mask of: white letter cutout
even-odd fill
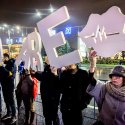
[[[28,35],[26,39],[25,39],[20,53],[17,59],[16,60],[16,64],[19,65],[21,61],[21,60],[25,61],[25,68],[29,69],[30,67],[30,65],[33,69],[36,68],[35,60],[37,61],[37,65],[39,70],[42,71],[43,71],[43,63],[41,55],[41,49],[42,45],[41,44],[41,40],[40,36],[37,32],[33,32],[29,34]]]
[[[51,33],[52,28],[53,28],[62,23],[68,20],[69,18],[69,16],[67,8],[65,6],[59,9],[55,12],[50,15],[39,22],[37,24],[41,37],[43,43],[49,60],[51,66],[55,66],[55,67],[59,68],[63,66],[66,66],[71,64],[78,63],[82,61],[82,59],[78,50],[75,51],[58,57],[56,50],[56,47],[60,46],[66,43],[66,41],[64,37],[64,34],[62,32],[58,33],[57,34],[52,36]]]

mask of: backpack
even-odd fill
[[[33,83],[34,83],[33,86],[33,97],[35,100],[38,94],[38,80],[34,77],[32,77]]]

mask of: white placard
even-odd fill
[[[86,26],[85,27],[79,34],[79,35],[88,47],[93,47],[97,53],[99,55],[105,57],[109,57],[114,55],[118,52],[123,51],[125,50],[125,16],[121,11],[119,7],[113,6],[106,12],[101,15],[97,14],[91,14],[88,21]]]
[[[37,24],[40,34],[43,44],[45,49],[51,66],[54,66],[58,68],[72,64],[81,62],[82,60],[81,56],[80,55],[78,50],[75,51],[64,55],[62,56],[58,56],[56,51],[56,47],[60,46],[66,43],[66,41],[63,33],[61,32],[58,33],[54,35],[51,34],[52,27],[53,28],[66,21],[70,19],[67,8],[64,6],[45,18],[43,19],[39,22]]]

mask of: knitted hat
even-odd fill
[[[115,75],[116,76],[118,76],[125,77],[125,68],[122,66],[115,66],[112,71],[109,75],[110,78]]]

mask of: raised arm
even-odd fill
[[[96,52],[94,50],[90,50],[89,55],[90,66],[89,67],[89,76],[90,84],[94,86],[96,85],[96,79],[94,77],[94,72],[95,72],[97,57],[96,59],[97,55]]]

